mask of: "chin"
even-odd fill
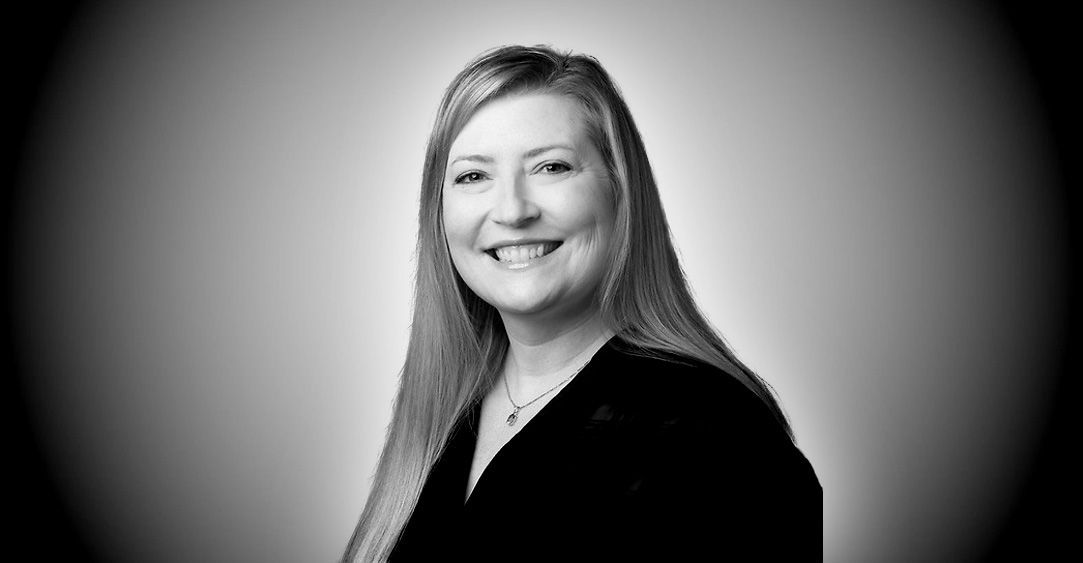
[[[503,287],[497,292],[493,292],[483,297],[486,301],[501,313],[520,315],[528,315],[540,313],[552,308],[555,303],[559,301],[558,296],[554,295],[552,291],[545,288],[528,287]]]
[[[526,315],[530,315],[540,313],[548,309],[548,303],[542,300],[532,299],[501,299],[490,302],[501,314]]]

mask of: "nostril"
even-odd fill
[[[539,213],[526,213],[512,214],[502,213],[494,216],[493,221],[501,225],[512,228],[521,228],[539,217]]]
[[[510,226],[520,226],[540,216],[540,210],[530,199],[523,197],[520,188],[512,187],[503,194],[495,205],[492,214],[492,219],[497,223]]]

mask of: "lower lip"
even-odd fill
[[[513,271],[522,271],[545,263],[551,256],[562,248],[562,244],[544,256],[534,258],[524,262],[503,262],[494,258],[487,253],[484,254],[500,268]]]

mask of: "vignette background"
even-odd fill
[[[682,260],[700,304],[738,354],[776,388],[824,488],[825,561],[959,561],[984,555],[1019,508],[1014,499],[1031,482],[1066,345],[1059,151],[1030,65],[1001,12],[978,4],[945,7],[930,3],[603,2],[520,4],[463,3],[105,3],[75,7],[35,92],[20,146],[16,196],[10,199],[11,348],[19,406],[28,412],[28,456],[40,452],[51,499],[30,498],[57,535],[38,548],[69,544],[113,561],[314,561],[338,557],[361,509],[383,436],[408,333],[417,196],[424,146],[442,89],[470,58],[492,45],[544,43],[597,56],[620,84],[644,137]]]

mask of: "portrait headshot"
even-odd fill
[[[1049,559],[1066,545],[1070,465],[1064,456],[1075,324],[1070,139],[1075,98],[1058,63],[1067,19],[1051,10],[1037,15],[1012,2],[985,4],[563,1],[538,3],[414,2],[73,3],[25,10],[16,17],[30,30],[14,75],[13,150],[4,245],[6,401],[16,479],[17,548],[45,560],[141,562],[452,561],[1000,561]]]
[[[441,104],[426,154],[422,185],[414,306],[409,347],[387,439],[366,508],[346,554],[346,560],[497,560],[530,546],[519,558],[549,562],[570,556],[584,560],[693,560],[716,550],[722,558],[766,557],[777,560],[818,560],[821,556],[821,490],[812,467],[792,442],[786,418],[767,385],[737,359],[696,307],[677,259],[645,149],[630,112],[598,60],[542,47],[506,46],[482,54],[454,79]],[[540,543],[538,533],[549,529],[560,536]]]

